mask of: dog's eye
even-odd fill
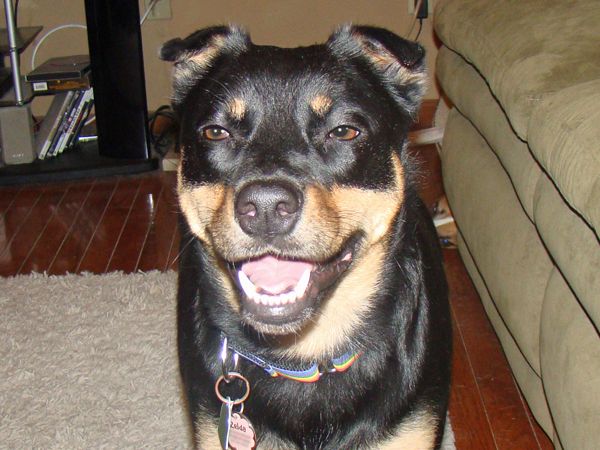
[[[214,141],[219,141],[227,139],[231,134],[225,129],[219,126],[208,126],[203,129],[202,132],[203,137],[209,140]]]
[[[350,126],[343,125],[335,128],[329,132],[329,137],[339,140],[346,141],[352,140],[360,135],[360,131],[357,129]]]

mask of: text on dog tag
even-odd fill
[[[235,412],[231,417],[229,435],[229,448],[232,450],[254,450],[256,447],[256,438],[254,429],[251,423],[246,416]]]

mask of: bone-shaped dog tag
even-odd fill
[[[226,399],[229,401],[223,402],[220,410],[220,414],[218,426],[218,434],[220,443],[223,450],[229,450],[229,438],[230,432],[233,402],[231,402],[229,398]]]
[[[231,418],[230,427],[229,445],[231,450],[254,450],[256,447],[256,438],[254,429],[247,417],[239,413],[234,413]]]
[[[243,415],[244,405],[244,401],[248,398],[250,391],[250,386],[248,380],[242,375],[236,372],[230,372],[227,379],[224,374],[218,378],[215,384],[215,392],[218,398],[222,403],[219,419],[218,428],[218,434],[221,447],[224,450],[254,450],[256,447],[256,438],[254,429],[247,417]],[[244,383],[245,391],[242,396],[234,400],[229,397],[222,394],[220,388],[220,382],[230,383],[232,379],[240,380]],[[237,405],[240,408],[238,412],[232,414],[232,408]]]

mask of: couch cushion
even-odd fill
[[[578,300],[597,328],[600,329],[600,250],[597,237],[582,218],[566,206],[563,200],[553,184],[545,174],[540,180],[536,193],[534,215],[536,227],[546,246],[552,255],[554,261],[570,288],[576,295]]]
[[[499,313],[526,359],[535,372],[540,376],[539,351],[539,336],[541,309],[547,281],[552,269],[552,264],[534,226],[525,214],[516,197],[510,181],[495,155],[474,127],[454,108],[449,115],[442,150],[442,160],[445,188],[459,228],[466,242]]]
[[[523,0],[510,2],[493,0],[445,0],[436,3],[434,18],[436,31],[441,40],[449,47],[462,55],[480,71],[503,107],[517,134],[525,141],[528,137],[528,122],[534,108],[548,94],[571,86],[600,78],[600,2],[596,0]]]
[[[538,160],[558,187],[566,200],[587,222],[595,231],[597,238],[600,237],[600,79],[574,86],[548,96],[535,108],[530,122],[529,145]],[[595,62],[600,68],[600,58]],[[597,25],[600,30],[600,20]],[[600,47],[600,41],[595,43]]]
[[[565,449],[598,450],[600,418],[598,404],[600,396],[600,347],[598,343],[598,331],[589,320],[558,271],[553,272],[549,283],[543,309],[541,335],[541,356],[543,381],[550,408],[558,434]]]
[[[468,118],[485,138],[502,163],[512,182],[523,207],[529,218],[533,220],[533,201],[537,182],[542,173],[540,168],[533,158],[527,144],[519,139],[512,131],[506,116],[497,102],[492,95],[486,82],[477,71],[459,55],[443,45],[438,54],[436,74],[445,93],[464,116]]]

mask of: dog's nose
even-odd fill
[[[283,182],[254,182],[247,185],[238,192],[235,202],[235,215],[242,230],[249,235],[267,238],[289,233],[297,222],[300,215],[302,204],[302,193],[290,184]]]

